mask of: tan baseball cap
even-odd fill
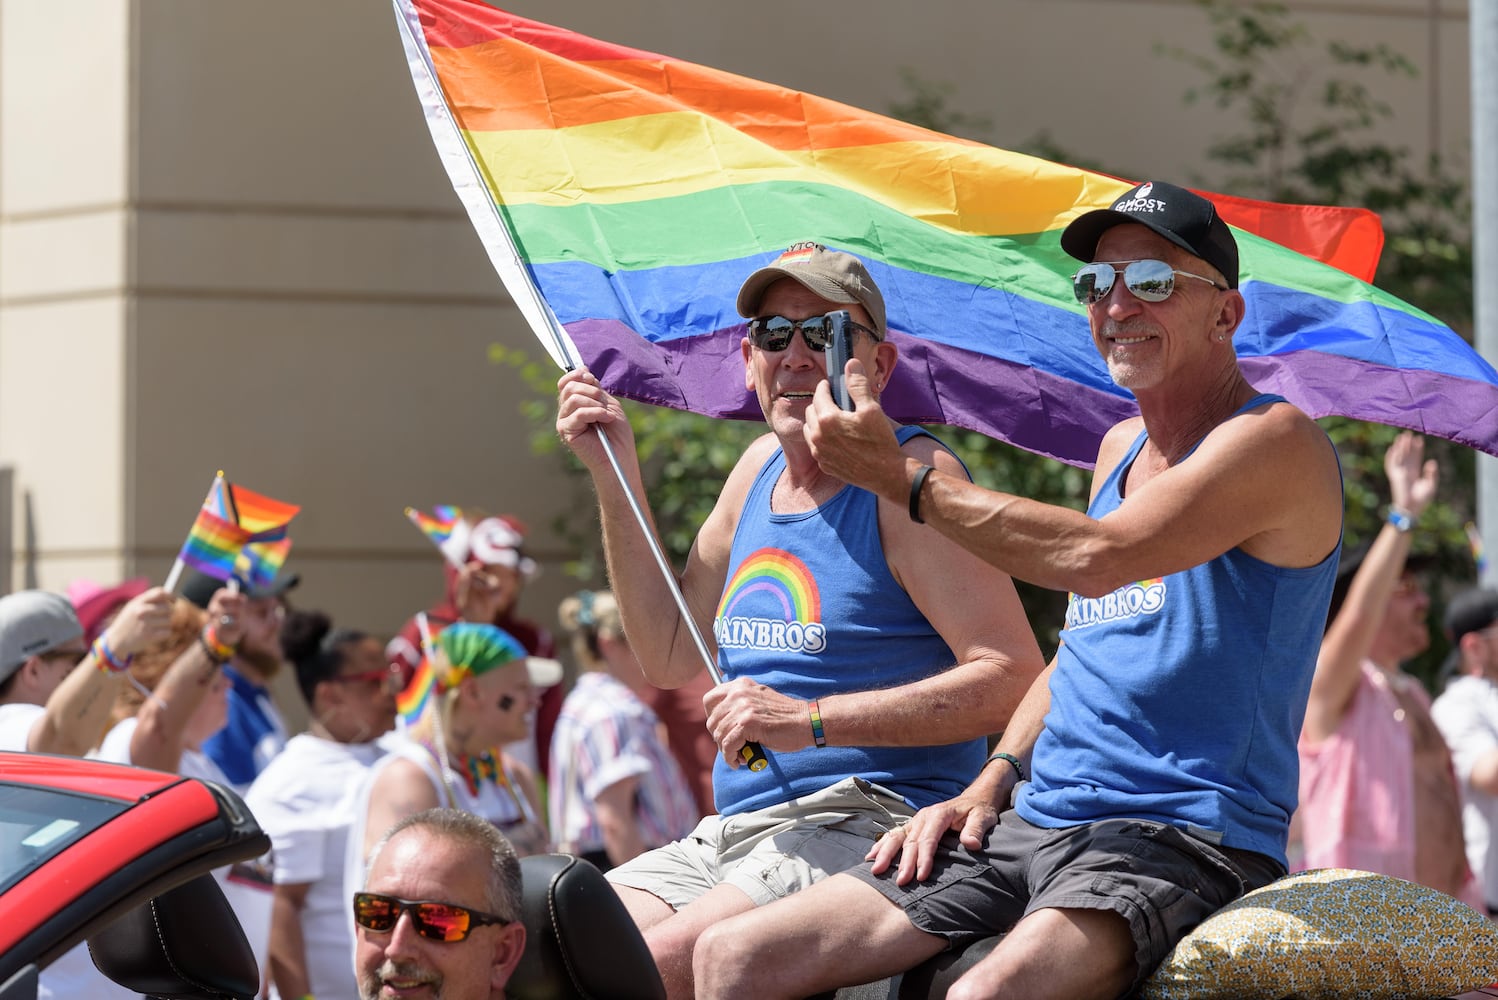
[[[880,341],[887,336],[885,303],[882,295],[862,261],[850,254],[830,249],[814,242],[801,242],[791,246],[770,264],[752,273],[742,285],[737,298],[737,310],[745,318],[756,317],[765,290],[778,279],[791,278],[822,298],[832,303],[861,305],[869,315]]]

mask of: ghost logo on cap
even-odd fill
[[[1154,187],[1152,182],[1146,182],[1122,197],[1111,206],[1112,210],[1131,213],[1152,213],[1165,211],[1168,207],[1166,201],[1150,198]]]
[[[1228,288],[1237,289],[1239,277],[1239,253],[1231,228],[1221,217],[1212,201],[1187,189],[1165,182],[1146,182],[1139,184],[1115,200],[1108,209],[1097,209],[1086,212],[1071,221],[1063,231],[1060,240],[1062,250],[1084,263],[1095,260],[1099,241],[1105,232],[1115,226],[1127,223],[1139,223],[1217,269],[1224,277]]]

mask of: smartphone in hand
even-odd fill
[[[829,388],[834,400],[841,409],[851,411],[855,409],[846,385],[844,371],[847,362],[852,356],[852,339],[854,331],[850,323],[850,313],[846,310],[838,310],[827,314],[832,324],[831,335],[826,351]]]

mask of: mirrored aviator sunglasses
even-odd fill
[[[778,315],[751,319],[748,325],[748,337],[753,346],[763,351],[776,352],[785,350],[798,329],[807,345],[814,352],[825,352],[832,340],[834,332],[834,312],[798,320],[794,320]],[[846,323],[851,330],[864,332],[877,341],[879,337],[875,331],[850,319]]]
[[[402,912],[408,913],[416,933],[428,940],[450,943],[465,941],[476,926],[507,925],[512,921],[490,914],[449,903],[436,901],[414,901],[360,891],[353,896],[354,920],[360,927],[379,933],[387,933],[393,930]]]
[[[1212,278],[1173,268],[1166,261],[1151,259],[1124,262],[1095,262],[1085,265],[1073,275],[1073,290],[1077,301],[1085,305],[1093,305],[1105,298],[1112,290],[1116,274],[1122,271],[1125,287],[1139,300],[1154,303],[1163,302],[1174,292],[1176,275],[1193,278],[1207,283],[1220,290],[1227,290]]]

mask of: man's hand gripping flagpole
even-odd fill
[[[393,0],[407,61],[431,135],[450,180],[482,242],[494,268],[542,346],[565,373],[583,365],[574,344],[535,285],[518,252],[510,232],[441,91],[420,24],[419,15],[407,0]],[[722,675],[686,603],[674,573],[615,454],[605,432],[594,427],[605,454],[701,658],[715,684],[723,683]],[[740,756],[753,772],[763,770],[769,763],[760,744],[751,741],[739,749]]]

